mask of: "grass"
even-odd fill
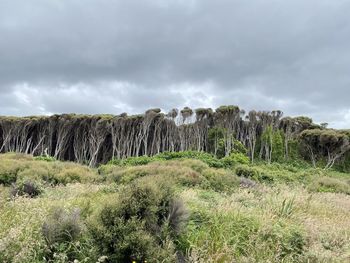
[[[316,170],[309,167],[301,167],[285,164],[257,164],[253,166],[243,165],[244,169],[253,169],[253,176],[248,177],[255,183],[248,187],[240,187],[240,177],[234,174],[237,166],[227,169],[214,168],[198,160],[179,160],[155,161],[140,166],[124,165],[108,165],[95,170],[77,164],[54,161],[34,160],[31,156],[12,154],[0,155],[0,205],[0,262],[67,262],[69,256],[73,255],[81,262],[102,262],[104,254],[97,250],[89,231],[89,225],[105,206],[116,200],[122,200],[131,185],[140,182],[154,182],[156,186],[160,180],[168,180],[175,188],[176,194],[183,202],[189,215],[185,229],[175,241],[175,249],[190,262],[350,262],[350,202],[349,185],[350,175],[333,171]],[[57,208],[63,209],[68,214],[79,209],[81,233],[77,239],[54,248],[55,253],[48,253],[48,245],[42,232],[43,224]],[[42,193],[35,198],[24,196],[11,197],[11,183],[20,182],[24,177],[42,182]]]

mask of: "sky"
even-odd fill
[[[116,114],[127,112],[132,114],[141,113],[150,108],[158,107],[165,111],[186,106],[193,108],[204,107],[216,108],[221,105],[237,105],[246,110],[281,110],[288,116],[306,115],[312,117],[316,123],[327,122],[333,128],[350,128],[350,0],[136,0],[0,0],[0,115],[10,115],[23,116],[61,113]]]

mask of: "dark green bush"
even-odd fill
[[[241,177],[252,178],[256,178],[258,175],[258,171],[254,167],[246,166],[240,165],[242,166],[237,166],[235,170],[236,174]]]
[[[16,196],[24,196],[35,197],[39,195],[43,192],[42,183],[29,179],[25,179],[18,181],[12,185],[11,194],[11,196],[15,197]]]
[[[5,159],[4,160],[0,160],[0,184],[7,185],[7,186],[12,184],[10,183],[14,183],[17,179],[18,172],[22,169],[23,169],[23,164],[15,160],[11,160]]]
[[[151,179],[148,177],[133,183],[129,186],[120,194],[120,198],[112,203],[106,204],[97,216],[95,220],[90,223],[90,232],[101,255],[106,255],[108,258],[108,262],[130,262],[134,261],[141,262],[147,261],[151,262],[175,262],[176,252],[174,241],[180,230],[185,216],[184,211],[175,200],[174,191],[168,183],[160,178],[155,178]]]
[[[245,165],[241,165],[236,167],[235,171],[238,176],[253,179],[257,181],[264,182],[269,182],[269,183],[273,182],[276,176],[278,177],[278,175],[272,173],[266,169],[264,169],[257,167],[253,167]]]
[[[15,182],[17,178],[17,174],[14,172],[8,172],[2,171],[0,175],[0,184],[6,185],[10,185],[11,183]]]

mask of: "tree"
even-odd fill
[[[221,106],[217,108],[215,112],[217,125],[220,127],[224,128],[225,132],[224,134],[225,144],[225,156],[229,156],[232,150],[232,139],[234,138],[237,127],[241,119],[239,107],[234,105],[230,105],[228,106]]]
[[[279,130],[277,130],[273,132],[273,140],[272,155],[271,159],[274,161],[281,161],[284,157],[284,149],[283,138],[284,136],[283,131]]]
[[[247,118],[248,124],[248,147],[250,159],[253,164],[254,162],[255,151],[257,140],[257,133],[258,123],[257,112],[255,111],[250,111],[248,114]]]
[[[336,161],[346,153],[350,150],[349,137],[345,134],[341,132],[334,130],[328,129],[326,130],[315,129],[311,130],[307,130],[303,131],[300,135],[300,139],[304,146],[307,148],[310,155],[310,158],[315,168],[318,159],[322,158],[326,160],[326,163],[324,169],[332,168]]]

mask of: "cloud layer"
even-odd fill
[[[343,0],[289,0],[285,1],[271,0],[171,0],[98,0],[25,0],[2,0],[0,6],[0,115],[23,115],[71,112],[84,113],[100,113],[141,112],[150,107],[160,107],[165,110],[175,107],[216,107],[222,104],[236,104],[246,109],[270,110],[279,108],[289,115],[310,115],[318,122],[328,122],[335,127],[350,127],[350,16],[350,2]]]

